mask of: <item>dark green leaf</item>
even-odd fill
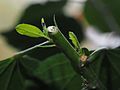
[[[92,70],[93,74],[92,77],[96,78],[95,79],[95,83],[99,82],[103,87],[104,88],[106,88],[108,90],[119,90],[120,86],[119,84],[120,78],[120,60],[119,62],[120,58],[120,50],[119,48],[117,49],[109,50],[103,49],[98,51],[91,56],[90,57],[89,59],[93,61],[87,68],[89,69],[87,70]],[[96,90],[102,90],[104,90],[100,88],[100,87]]]
[[[13,57],[2,61],[0,61],[0,90],[42,90],[51,90],[51,88],[50,88],[51,86],[53,90],[81,90],[82,88],[81,84],[85,84],[81,78],[81,75],[78,75],[73,69],[68,59],[62,54],[58,54],[48,58],[41,62],[35,59],[28,56],[17,57]],[[92,74],[90,74],[89,73],[89,77],[87,77],[84,74],[84,68],[83,71],[81,68],[80,72],[82,71],[83,75],[86,80],[91,80],[87,84],[92,87],[97,87],[97,90],[119,90],[120,86],[119,84],[120,78],[120,53],[120,49],[118,48],[116,49],[109,50],[103,49],[98,51],[93,54],[89,57],[89,60],[92,61],[89,65],[86,66],[87,70],[92,71]],[[98,82],[101,84],[102,88],[95,85],[99,83]],[[46,86],[50,86],[50,87],[49,88]],[[88,78],[91,77],[93,78],[91,79],[92,78]]]
[[[47,59],[43,62],[41,64],[35,71],[35,75],[40,79],[42,79],[45,83],[50,85],[54,87],[55,89],[56,90],[81,90],[81,85],[82,83],[81,76],[77,74],[76,73],[73,69],[67,58],[62,54],[58,54],[53,56],[52,56]]]
[[[26,80],[31,80],[33,74],[32,73],[38,66],[40,62],[41,61],[38,61],[34,59],[27,56],[22,56],[24,57],[14,57],[1,61],[0,62],[0,90],[24,90],[26,86]]]

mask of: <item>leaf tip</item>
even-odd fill
[[[21,25],[22,24],[18,24],[15,28],[15,29],[17,32],[18,34],[19,32],[19,30],[21,29],[19,29]]]

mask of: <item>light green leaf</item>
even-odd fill
[[[80,45],[78,40],[76,36],[73,32],[70,31],[69,33],[69,37],[71,40],[76,49],[80,49]]]
[[[16,26],[16,30],[19,34],[24,35],[31,37],[42,37],[46,38],[46,37],[40,29],[35,26],[28,24],[20,24]]]

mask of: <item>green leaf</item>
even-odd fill
[[[19,34],[24,35],[31,37],[42,37],[46,38],[46,37],[40,29],[35,26],[28,24],[20,24],[16,26],[16,30]]]
[[[71,40],[76,49],[80,49],[80,45],[78,40],[76,36],[73,32],[69,32],[69,37]]]
[[[90,77],[94,78],[95,79],[91,81],[87,84],[91,87],[96,87],[96,84],[98,84],[98,81],[101,84],[102,88],[97,85],[97,89],[98,90],[104,90],[108,89],[115,90],[113,89],[118,90],[120,88],[119,85],[120,76],[119,71],[120,67],[119,63],[119,59],[120,49],[112,50],[108,50],[104,49],[106,50],[101,50],[92,55],[89,59],[93,61],[87,68],[88,70],[93,72],[93,74],[89,74],[89,77],[84,76],[86,80],[87,79]],[[39,78],[43,79],[46,83],[52,85],[53,87],[54,85],[57,90],[73,90],[71,89],[79,90],[83,86],[78,85],[78,83],[75,83],[79,81],[80,77],[74,82],[72,81],[75,77],[73,76],[72,80],[69,80],[71,78],[68,78],[68,83],[66,86],[65,82],[66,84],[67,80],[64,80],[66,75],[71,75],[70,73],[68,74],[64,74],[70,72],[68,71],[70,70],[72,74],[73,72],[69,69],[71,68],[71,64],[69,67],[67,64],[67,58],[65,58],[65,56],[61,54],[62,55],[56,55],[52,57],[51,57],[44,62],[42,64],[38,69],[39,70],[35,71]],[[61,60],[59,61],[57,63],[57,60]],[[66,70],[65,67],[68,67]],[[74,85],[77,85],[77,86],[74,87]],[[70,84],[71,82],[72,84],[72,85]],[[67,71],[62,71],[65,70]],[[66,65],[65,63],[66,61]],[[110,63],[111,61],[111,65]],[[62,72],[63,74],[61,74]],[[80,88],[78,89],[76,88]],[[69,62],[68,63],[69,65]],[[84,71],[83,72],[84,74]],[[62,80],[64,81],[61,81]],[[72,86],[69,86],[70,85]]]
[[[35,71],[34,74],[35,72],[35,76],[36,76],[41,80],[42,80],[47,84],[53,86],[53,89],[58,90],[81,90],[82,81],[81,76],[76,73],[73,69],[67,58],[62,54],[58,54],[53,56],[52,56],[43,61]]]
[[[15,56],[11,58],[5,59],[7,60],[0,61],[0,90],[45,90],[55,90],[81,90],[86,87],[81,85],[83,84],[83,85],[87,84],[90,87],[96,87],[96,90],[119,90],[120,86],[119,84],[120,78],[120,48],[116,48],[118,49],[106,50],[108,49],[102,49],[97,51],[91,55],[88,59],[89,61],[93,61],[87,65],[86,66],[86,67],[88,71],[92,71],[92,74],[89,74],[86,76],[84,73],[84,68],[80,70],[80,71],[82,75],[86,80],[90,80],[89,82],[85,83],[83,81],[80,74],[77,74],[74,70],[68,58],[63,54],[59,54],[49,57],[43,61],[40,61],[26,55],[20,56],[19,57]],[[98,83],[99,81],[102,87],[103,88],[99,87],[99,85]]]
[[[93,75],[91,75],[95,78],[96,82],[94,83],[100,82],[102,86],[108,90],[118,90],[120,87],[119,83],[120,79],[120,60],[119,62],[120,58],[120,49],[118,48],[116,49],[109,50],[103,49],[96,52],[91,56],[90,56],[89,60],[92,60],[92,62],[88,67],[87,66],[88,70],[93,70],[91,71],[95,74]],[[98,88],[97,90],[104,90],[99,88]]]
[[[120,78],[120,65],[119,61],[120,59],[119,55],[120,53],[120,49],[109,50],[103,49],[102,49],[93,54],[89,58],[92,62],[88,65],[86,67],[88,71],[92,71],[92,73],[91,75],[90,73],[88,78],[84,73],[84,69],[82,70],[81,68],[80,72],[82,72],[85,79],[91,81],[88,84],[89,87],[96,87],[97,89],[98,90],[118,90],[120,88],[119,84]],[[82,86],[81,86],[83,82],[82,78],[81,80],[81,75],[76,74],[76,73],[73,69],[68,59],[62,54],[58,54],[53,56],[52,56],[47,59],[41,63],[41,65],[36,69],[34,73],[35,73],[36,77],[43,80],[46,84],[53,86],[55,89],[56,90],[80,90],[84,87]],[[98,82],[99,82],[102,87],[99,87]]]
[[[33,73],[32,73],[40,63],[40,61],[39,61],[27,56],[22,56],[24,57],[14,57],[1,61],[0,62],[0,90],[27,90],[25,89],[26,87],[26,81],[29,80],[31,81],[31,78],[35,78],[33,77]]]

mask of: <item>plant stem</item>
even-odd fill
[[[28,53],[32,50],[41,46],[45,44],[50,43],[50,41],[46,41],[44,42],[39,44],[32,47],[19,52],[14,55],[19,56],[24,55]]]
[[[80,55],[79,55],[68,41],[60,31],[58,28],[59,27],[51,26],[49,27],[48,28],[48,33],[50,37],[56,45],[57,46],[58,46],[69,59],[71,64],[72,65],[74,70],[79,74],[85,76],[85,77],[88,81],[90,84],[91,85],[90,88],[92,88],[92,89],[97,87],[98,89],[99,90],[106,90],[99,80],[98,79],[96,80],[96,76],[97,77],[94,72],[90,70],[85,67],[84,66],[82,70],[82,65],[84,64],[80,59]],[[94,81],[98,81],[96,82]]]
[[[57,27],[53,26],[49,26],[51,27],[48,27],[48,33],[50,37],[56,45],[57,46],[59,47],[70,60],[71,64],[72,65],[76,72],[80,72],[79,67],[81,64],[82,66],[82,62],[80,60],[80,56],[79,55],[68,41],[60,31]]]

